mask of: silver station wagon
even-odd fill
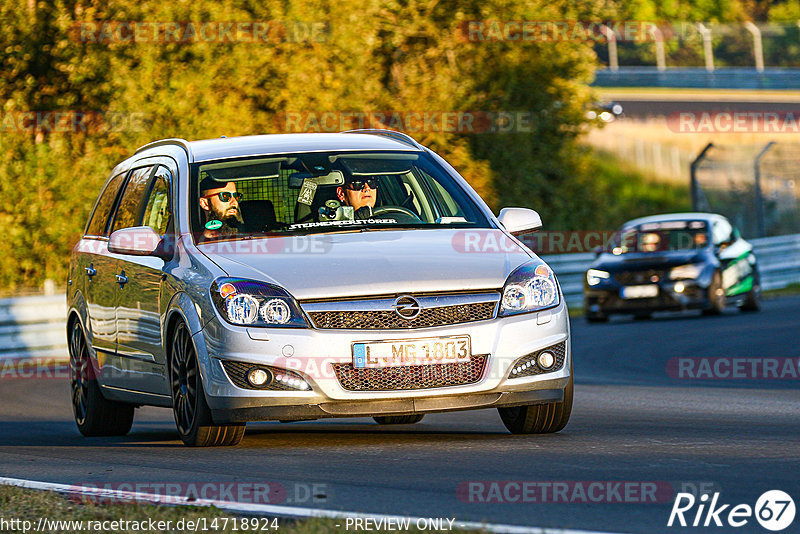
[[[467,182],[442,158],[403,133],[376,129],[332,134],[269,135],[196,141],[170,139],[147,144],[113,169],[94,206],[83,237],[73,250],[67,291],[72,405],[78,429],[86,436],[126,435],[131,429],[135,407],[146,405],[172,408],[180,438],[190,446],[235,445],[242,439],[247,421],[295,421],[334,417],[373,417],[378,424],[418,423],[426,413],[497,407],[503,423],[513,434],[558,432],[567,424],[572,406],[573,380],[568,311],[553,271],[513,235],[541,227],[540,215],[529,209],[504,208],[497,218]]]

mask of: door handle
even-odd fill
[[[87,276],[88,276],[90,281],[91,281],[93,276],[97,275],[97,271],[93,266],[93,262],[89,267],[85,267],[85,271]]]
[[[125,274],[124,270],[120,272],[122,273],[116,275],[116,280],[120,287],[121,290],[128,281],[128,277]]]

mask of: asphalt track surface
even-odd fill
[[[786,114],[790,113],[796,118],[800,113],[800,101],[793,102],[789,101],[756,101],[748,100],[712,101],[671,99],[669,100],[656,98],[652,99],[643,98],[630,99],[622,97],[613,101],[621,104],[626,117],[635,118],[683,113],[692,113],[697,114],[717,112],[742,113],[752,112],[757,113],[771,113]]]
[[[75,429],[68,401],[68,384],[62,380],[0,380],[0,475],[69,484],[205,482],[280,483],[287,493],[283,504],[375,513],[444,517],[505,524],[571,528],[625,533],[692,532],[767,532],[752,517],[742,528],[666,528],[675,491],[702,487],[721,492],[720,503],[753,505],[765,490],[780,489],[790,494],[800,506],[800,380],[696,380],[672,378],[666,371],[669,359],[677,357],[800,357],[800,296],[768,300],[759,314],[743,314],[733,310],[719,317],[672,315],[647,321],[615,319],[609,324],[589,325],[581,318],[572,320],[576,378],[575,404],[571,422],[560,434],[537,436],[508,435],[495,410],[429,415],[418,425],[380,427],[368,419],[341,419],[287,424],[263,423],[249,425],[241,447],[189,450],[178,441],[170,411],[153,408],[139,409],[131,434],[123,438],[82,438]],[[556,483],[575,481],[624,481],[659,484],[655,503],[621,502],[583,502],[580,494],[567,493],[571,502],[470,502],[470,493],[456,493],[466,482],[501,481]],[[301,499],[315,483],[318,503]],[[800,532],[799,516],[785,532]],[[692,521],[696,506],[686,518]],[[490,499],[488,484],[483,496]]]

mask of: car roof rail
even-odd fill
[[[349,133],[366,134],[377,135],[391,138],[395,140],[409,145],[420,150],[424,150],[424,147],[408,134],[399,131],[384,129],[357,129],[353,130],[348,130],[339,133]]]
[[[138,148],[134,153],[134,155],[144,151],[158,146],[169,145],[176,145],[181,147],[186,151],[187,155],[191,154],[189,147],[189,143],[187,140],[179,138],[169,138],[167,139],[159,140],[149,143]]]

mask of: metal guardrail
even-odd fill
[[[753,244],[755,254],[758,259],[763,289],[767,290],[785,287],[793,283],[800,283],[800,234],[762,238],[748,240]],[[580,254],[571,254],[543,256],[544,260],[550,265],[557,275],[568,305],[573,308],[582,308],[583,278],[587,269],[596,256],[592,253],[582,253]]]
[[[27,358],[34,359],[67,358],[66,321],[66,300],[64,295],[56,296],[37,296],[0,299],[0,360],[6,359]],[[4,369],[0,366],[0,379]]]
[[[606,69],[596,71],[593,85],[597,87],[671,87],[694,88],[739,89],[800,89],[800,68],[766,68],[762,71],[747,67],[725,67],[709,71],[702,67],[669,67],[663,70],[646,66],[644,67],[621,67],[616,70]]]
[[[65,321],[66,311],[65,296],[41,296],[0,299],[0,360],[11,358],[57,358],[64,361],[67,357],[67,346]],[[793,283],[800,283],[800,234],[771,237],[751,240],[760,265],[763,288],[767,290],[781,288]],[[582,304],[583,278],[586,270],[595,257],[594,253],[581,253],[543,256],[556,273],[569,307],[580,308]],[[0,365],[0,379],[4,370]]]

